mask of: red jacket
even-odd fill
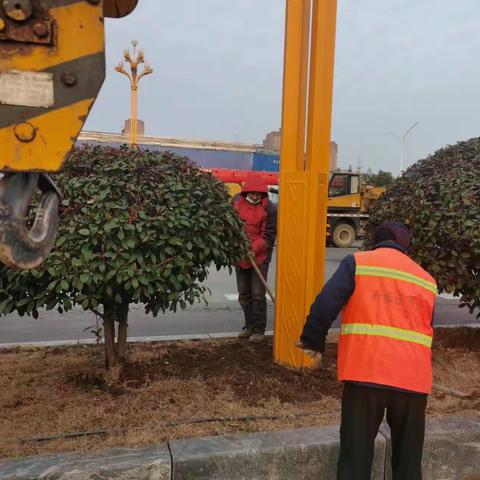
[[[234,198],[233,203],[234,207],[245,224],[244,228],[251,243],[256,265],[261,265],[270,261],[271,253],[275,242],[276,234],[276,220],[277,222],[276,208],[267,197],[257,204],[252,204],[246,200],[245,195],[249,192],[254,192],[267,193],[267,188],[264,182],[254,180],[246,181],[241,194]],[[253,267],[248,260],[242,260],[238,266],[245,269]]]
[[[266,239],[267,219],[267,212],[266,210],[268,199],[264,199],[259,203],[255,205],[248,202],[243,195],[240,195],[234,204],[234,206],[240,217],[245,223],[244,227],[251,244],[254,255],[255,263],[261,265],[267,261],[267,243]],[[252,266],[248,260],[242,260],[239,264],[239,268],[251,268]]]

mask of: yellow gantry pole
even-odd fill
[[[282,140],[280,156],[280,184],[276,292],[274,351],[275,361],[286,366],[303,366],[304,356],[292,345],[297,338],[304,318],[306,251],[307,221],[306,208],[308,192],[307,174],[304,170],[305,160],[305,140],[309,42],[310,10],[311,0],[287,0],[286,8],[285,48],[283,90],[282,127]]]
[[[323,284],[325,257],[327,194],[332,103],[335,36],[336,24],[336,0],[287,0],[283,96],[281,161],[280,167],[279,232],[278,246],[274,350],[274,358],[277,363],[294,368],[311,367],[311,360],[294,346],[302,330],[310,305]]]
[[[306,166],[311,173],[311,203],[316,207],[310,209],[307,269],[306,308],[308,309],[323,285],[325,272],[328,188],[330,160],[331,123],[332,113],[334,68],[337,0],[314,0],[312,24],[312,34],[309,93]]]

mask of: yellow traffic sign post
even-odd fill
[[[280,184],[276,298],[274,347],[274,358],[277,363],[292,368],[310,368],[313,361],[294,345],[300,335],[310,306],[322,286],[324,277],[326,246],[326,224],[333,83],[337,0],[287,0],[283,97],[281,161],[280,166]]]

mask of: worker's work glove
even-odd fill
[[[314,368],[320,367],[322,359],[322,354],[321,352],[312,350],[307,348],[301,341],[297,341],[295,345],[296,345],[296,347],[301,349],[304,353],[312,359],[314,363]]]

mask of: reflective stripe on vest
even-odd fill
[[[419,344],[429,348],[431,348],[432,342],[432,337],[424,334],[413,331],[389,326],[368,324],[352,323],[341,325],[341,335],[370,335],[391,338],[408,342]]]
[[[360,265],[356,267],[355,275],[358,275],[384,277],[407,282],[414,284],[427,290],[436,295],[437,293],[437,287],[435,284],[423,279],[423,278],[417,276],[400,270],[389,268],[373,266]]]

